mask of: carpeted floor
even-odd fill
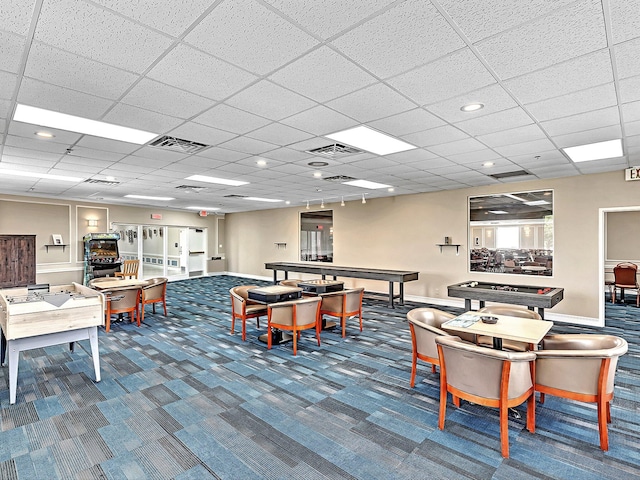
[[[349,323],[345,340],[337,332],[323,332],[321,348],[310,331],[304,332],[296,358],[289,343],[269,350],[256,337],[265,331],[266,317],[258,330],[253,320],[247,323],[247,342],[241,342],[240,334],[230,335],[230,307],[228,289],[239,284],[267,284],[225,275],[170,283],[168,287],[168,317],[152,313],[149,305],[142,328],[128,323],[114,323],[109,334],[99,331],[102,381],[95,384],[88,342],[82,342],[73,354],[64,345],[29,351],[21,355],[16,405],[9,405],[7,366],[0,370],[0,479],[155,479],[346,478],[369,479],[519,479],[542,478],[575,479],[640,479],[640,310],[632,305],[608,305],[605,332],[626,337],[631,349],[619,362],[608,453],[600,451],[595,406],[547,396],[546,404],[537,406],[536,434],[526,431],[523,418],[509,420],[510,459],[501,458],[497,411],[464,402],[460,409],[449,406],[445,431],[437,429],[439,376],[423,363],[419,368],[416,388],[409,388],[411,351],[406,311],[425,304],[409,304],[391,311],[382,301],[364,301],[364,332],[359,332],[355,321]],[[597,330],[559,325],[551,332],[592,332]]]

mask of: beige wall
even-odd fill
[[[161,225],[207,228],[209,257],[216,253],[217,216],[200,217],[194,212],[186,212],[151,208],[96,204],[31,197],[0,195],[0,233],[11,234],[36,234],[36,281],[40,283],[63,284],[74,282],[83,283],[83,248],[82,237],[87,233],[97,233],[108,232],[112,222],[128,224]],[[51,243],[51,236],[54,232],[61,234],[67,247],[64,252],[58,247],[51,248],[46,252],[45,244]],[[98,219],[98,227],[88,227],[87,219]],[[151,220],[151,213],[159,213],[163,216],[162,220]]]
[[[334,212],[334,264],[340,265],[420,271],[419,281],[407,283],[404,289],[407,295],[431,299],[444,303],[457,304],[456,300],[447,298],[447,285],[467,280],[530,283],[565,288],[565,299],[548,314],[560,314],[589,319],[598,318],[599,295],[603,292],[599,280],[598,208],[640,205],[640,184],[625,181],[623,172],[606,173],[557,179],[497,185],[471,189],[438,192],[368,200],[364,206],[360,201],[348,202],[344,208],[337,204],[327,204]],[[554,189],[555,240],[554,277],[524,278],[511,275],[468,272],[467,197],[473,195],[529,190]],[[299,208],[232,214],[226,215],[227,271],[241,274],[271,277],[273,273],[264,269],[264,263],[271,261],[299,261],[298,243]],[[440,252],[436,244],[441,243],[446,235],[464,246],[458,257],[451,247]],[[374,290],[386,292],[387,286],[379,282],[353,281]],[[287,249],[277,248],[275,242],[287,242]]]
[[[633,212],[610,212],[606,214],[607,250],[606,261],[614,263],[625,261],[636,262],[640,262],[640,210]]]

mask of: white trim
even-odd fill
[[[81,271],[85,270],[83,266],[77,266],[73,267],[64,268],[48,269],[40,269],[36,268],[36,274],[55,273],[60,273],[76,271]]]

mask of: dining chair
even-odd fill
[[[250,318],[256,318],[257,326],[259,329],[259,317],[267,314],[267,305],[254,302],[248,298],[248,290],[259,287],[256,285],[245,285],[234,287],[229,289],[232,309],[232,315],[231,332],[233,335],[235,328],[235,320],[238,319],[242,321],[242,340],[246,341],[246,320]]]
[[[342,332],[342,337],[346,337],[346,322],[348,318],[356,315],[359,317],[360,331],[362,331],[362,303],[364,291],[364,287],[352,289],[347,289],[339,291],[321,294],[322,302],[320,312],[321,320],[323,315],[327,315],[339,318],[341,322]]]
[[[412,365],[410,385],[413,389],[415,385],[415,380],[417,369],[417,359],[430,363],[432,373],[436,373],[436,366],[440,365],[437,348],[434,337],[452,335],[441,328],[441,324],[456,317],[455,315],[433,308],[417,308],[410,310],[407,314],[407,319],[409,324],[412,342]],[[475,335],[469,334],[464,338],[464,334],[459,334],[460,337],[470,342],[475,343]]]
[[[293,354],[297,356],[297,342],[300,338],[300,332],[309,329],[315,329],[318,346],[320,346],[320,307],[322,300],[320,297],[307,297],[307,298],[284,302],[273,303],[268,305],[267,349],[271,349],[272,345],[272,329],[291,331],[293,336]]]
[[[637,264],[625,262],[616,265],[613,270],[614,272],[614,279],[612,303],[616,303],[616,292],[619,287],[621,293],[620,296],[621,302],[624,303],[625,293],[625,288],[630,289],[636,289],[636,306],[640,308],[640,287],[637,281]]]
[[[531,433],[535,432],[534,363],[536,356],[534,352],[511,352],[492,349],[468,343],[456,336],[439,336],[434,339],[437,345],[440,362],[440,402],[438,428],[444,430],[448,393],[452,393],[454,406],[460,407],[460,398],[475,404],[499,409],[500,435],[501,452],[503,457],[509,458],[508,419],[508,410],[527,401],[527,416],[526,427]]]
[[[107,309],[105,327],[106,332],[110,332],[111,315],[116,314],[123,314],[128,313],[132,322],[137,321],[137,326],[140,326],[140,319],[138,311],[140,299],[140,287],[136,286],[124,287],[109,290],[104,292],[107,302]]]
[[[138,273],[140,261],[138,260],[124,260],[124,261],[121,267],[121,271],[114,274],[116,278],[133,278],[138,279]]]
[[[478,310],[478,313],[488,315],[501,315],[524,318],[531,319],[542,320],[542,317],[536,312],[526,308],[509,305],[489,305]],[[513,340],[503,339],[502,344],[505,349],[516,351],[523,351],[534,350],[535,346],[525,342],[521,342]],[[485,335],[479,335],[477,339],[477,344],[484,346],[493,346],[493,338]]]
[[[163,277],[156,277],[148,280],[146,285],[141,288],[141,309],[139,322],[144,322],[145,306],[148,304],[152,304],[153,313],[156,314],[155,307],[156,303],[162,303],[165,317],[167,316],[166,297],[167,278]]]
[[[618,336],[594,334],[558,334],[545,337],[542,342],[542,349],[536,352],[535,383],[535,390],[540,392],[540,402],[544,403],[546,394],[573,400],[597,404],[597,410],[600,447],[603,451],[608,451],[609,445],[607,424],[611,422],[611,405],[614,395],[614,384],[618,358],[628,352],[628,344],[626,340]]]

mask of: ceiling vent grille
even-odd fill
[[[500,173],[489,175],[491,177],[495,179],[501,179],[514,177],[527,176],[531,175],[530,173],[524,170],[518,170],[520,171],[516,171]]]
[[[181,185],[174,188],[184,190],[190,192],[198,193],[206,189],[206,187],[197,186],[189,185]]]
[[[169,136],[162,136],[149,145],[178,152],[192,154],[197,153],[205,149],[210,147],[209,145],[187,140]]]
[[[349,176],[343,175],[336,175],[338,176],[325,177],[324,180],[335,183],[342,183],[350,181],[357,180],[354,178]]]
[[[118,185],[122,182],[115,181],[111,181],[95,179],[88,179],[83,182],[85,183],[98,184],[103,185],[107,185],[111,186]]]
[[[247,198],[247,196],[245,195],[232,194],[228,195],[225,195],[224,198]]]
[[[350,155],[362,153],[364,152],[353,147],[352,147],[336,143],[331,145],[330,145],[309,150],[305,151],[308,153],[329,158],[338,158]]]

